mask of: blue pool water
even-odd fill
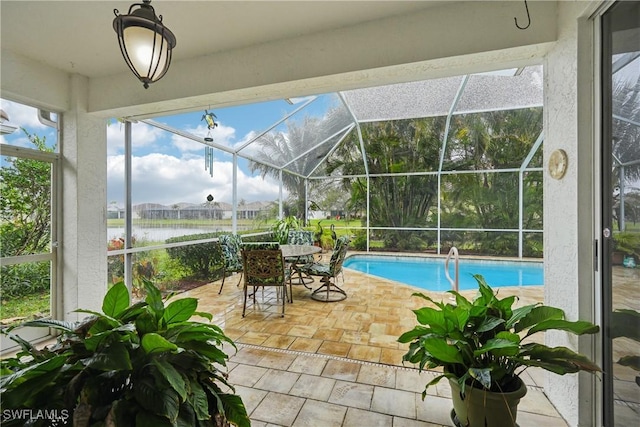
[[[446,291],[451,289],[451,285],[446,278],[443,258],[434,258],[390,256],[353,255],[347,258],[342,266],[358,271],[403,283],[431,291]],[[506,261],[492,261],[460,259],[459,264],[459,290],[477,289],[477,283],[471,275],[480,274],[484,276],[488,284],[493,287],[543,285],[543,266],[541,262]],[[450,278],[455,279],[454,263],[450,260],[449,267]]]

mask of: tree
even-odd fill
[[[298,121],[287,119],[287,132],[268,132],[253,143],[260,147],[255,157],[271,164],[279,161],[283,165],[291,161],[283,171],[282,178],[282,184],[289,193],[290,206],[286,215],[304,216],[305,210],[305,180],[318,164],[335,145],[341,135],[330,137],[354,121],[345,109],[336,107],[328,110],[325,115],[320,117],[310,116],[304,116]],[[263,177],[271,176],[279,180],[280,174],[279,170],[258,161],[251,161],[250,165],[251,171],[259,171]]]
[[[6,158],[6,164],[0,168],[0,188],[2,196],[0,200],[0,242],[4,257],[38,253],[48,250],[51,237],[51,167],[50,163],[37,160],[22,158]],[[46,139],[30,134],[27,130],[22,129],[32,144],[40,151],[53,152],[55,147],[50,148],[46,147]]]
[[[369,190],[370,198],[369,209],[371,225],[390,227],[418,227],[427,225],[429,213],[437,199],[437,178],[433,175],[399,175],[404,173],[436,171],[439,163],[439,153],[445,122],[444,118],[424,118],[417,119],[364,123],[360,124],[369,174],[399,174],[397,176],[371,177]],[[339,153],[328,160],[327,169],[328,174],[340,168],[344,175],[365,174],[364,163],[358,148],[360,146],[357,134],[352,134],[342,147]],[[363,177],[343,180],[344,190],[350,192],[349,210],[353,212],[365,211],[367,192],[367,179]],[[423,240],[418,233],[412,233],[411,238],[407,238],[407,233],[391,231],[384,233],[385,245],[396,248],[422,246]]]
[[[542,108],[519,109],[456,116],[452,124],[451,132],[453,136],[445,154],[447,161],[445,169],[464,171],[491,171],[510,168],[519,169],[542,130]],[[448,214],[443,216],[443,226],[450,227],[496,229],[517,229],[519,213],[519,172],[478,172],[450,175],[445,178],[446,188],[443,206]],[[543,198],[542,173],[532,172],[524,175],[525,209],[522,226],[527,229],[542,229]],[[505,254],[513,252],[517,246],[517,234],[508,233],[497,236],[493,233],[488,233],[478,239],[482,250]],[[542,165],[542,150],[538,149],[532,160],[532,165]]]
[[[5,157],[0,173],[0,243],[3,257],[7,257],[43,253],[48,252],[51,241],[51,164],[47,162],[24,158]],[[3,267],[0,276],[0,289],[3,297],[15,297],[47,291],[50,283],[49,278],[50,267],[48,262],[27,262]],[[45,140],[22,129],[32,144],[40,151],[53,152],[56,147],[48,148]]]

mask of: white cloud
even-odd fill
[[[170,205],[183,202],[190,203],[204,203],[208,194],[213,195],[216,201],[232,203],[232,162],[214,161],[213,177],[205,170],[202,158],[182,159],[169,155],[156,153],[132,158],[132,204],[155,203]],[[278,184],[269,179],[263,180],[260,176],[254,177],[248,176],[239,169],[238,174],[238,199],[244,199],[249,202],[254,201],[269,201],[277,199],[279,194]],[[124,200],[124,155],[108,156],[107,170],[108,172],[107,203],[115,202],[122,207]]]
[[[194,128],[186,128],[184,131],[193,135],[204,138],[208,136],[212,137],[216,144],[232,147],[235,139],[235,128],[218,124],[218,126],[211,131],[204,125],[199,125]],[[196,141],[178,135],[174,134],[172,136],[172,144],[182,152],[197,151],[203,149],[204,145]]]
[[[42,124],[37,117],[37,109],[32,107],[6,100],[0,99],[1,108],[6,112],[9,118],[9,124],[18,128],[22,127],[33,130],[49,128],[47,126]]]
[[[146,147],[154,145],[158,141],[167,135],[163,130],[143,123],[137,123],[132,125],[132,141],[134,148]],[[115,122],[111,122],[107,127],[107,140],[108,154],[113,155],[124,152],[124,132],[125,126],[122,122]]]

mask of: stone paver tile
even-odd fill
[[[525,384],[531,384],[543,387],[545,386],[547,376],[552,374],[541,368],[532,367],[527,369],[524,373],[523,378]]]
[[[267,423],[259,421],[251,420],[251,427],[267,427],[268,425]]]
[[[293,372],[306,373],[312,375],[320,375],[324,369],[327,363],[328,359],[324,357],[318,357],[303,355],[298,355],[288,369],[289,372]]]
[[[349,352],[347,357],[351,359],[361,360],[373,362],[377,363],[380,359],[381,351],[381,347],[375,347],[360,345],[353,344]]]
[[[332,317],[325,317],[316,324],[315,325],[319,328],[325,329],[326,328],[332,328],[336,325],[337,319]]]
[[[342,427],[361,427],[365,426],[370,427],[391,427],[393,422],[393,417],[387,415],[355,408],[348,408],[346,416]]]
[[[232,328],[230,327],[228,328],[223,328],[224,330],[225,335],[226,335],[231,339],[235,341],[240,337],[246,333],[248,331],[241,330],[236,328]]]
[[[240,347],[238,352],[230,356],[229,360],[238,363],[242,363],[251,365],[255,365],[259,361],[266,355],[270,353],[269,351],[260,349],[250,348],[242,348]]]
[[[296,325],[292,327],[288,333],[290,336],[301,337],[311,338],[316,333],[318,328],[315,326]]]
[[[549,401],[545,394],[541,391],[530,388],[528,388],[527,393],[520,401],[518,408],[518,413],[523,412],[528,412],[541,415],[552,416],[557,416],[557,411]]]
[[[283,426],[292,426],[297,416],[305,401],[303,398],[277,393],[269,392],[262,400],[255,410],[251,414],[251,418],[256,420]]]
[[[272,334],[268,339],[264,341],[262,345],[270,348],[287,349],[293,343],[296,338],[291,336],[283,335]]]
[[[452,395],[451,388],[447,380],[444,379],[434,386],[433,386],[428,389],[428,393],[436,395],[440,397],[451,399]],[[435,393],[434,390],[432,390],[435,389]]]
[[[253,332],[249,331],[251,332],[247,332],[239,338],[238,338],[237,342],[241,343],[257,345],[262,345],[271,335],[270,333],[262,332]]]
[[[357,344],[366,345],[368,344],[371,336],[369,332],[357,331],[345,330],[339,341],[352,344]]]
[[[351,317],[350,315],[350,320],[357,322],[359,322],[363,325],[369,325],[372,323],[374,316],[368,313],[360,311],[361,312],[352,312]],[[366,311],[366,307],[363,306],[362,309]]]
[[[274,369],[287,370],[288,368],[295,359],[296,355],[284,353],[276,352],[270,352],[261,359],[256,363],[259,366],[270,368]]]
[[[290,330],[292,325],[287,322],[280,323],[269,322],[259,331],[263,332],[267,332],[271,334],[287,335]]]
[[[336,381],[335,379],[327,378],[304,374],[301,374],[298,379],[291,389],[289,393],[293,395],[317,400],[326,401],[328,400]]]
[[[367,410],[370,409],[373,393],[374,386],[346,381],[337,381],[329,398],[329,402],[343,405]]]
[[[396,388],[402,390],[420,393],[425,389],[425,385],[431,381],[435,376],[434,374],[424,371],[398,369],[396,372]]]
[[[405,353],[406,355],[406,350],[395,349],[391,348],[383,347],[381,351],[380,362],[381,363],[393,365],[402,365],[402,358]]]
[[[236,394],[240,396],[244,404],[248,414],[251,415],[251,414],[267,394],[268,392],[263,390],[259,390],[247,387],[241,386],[235,386]]]
[[[254,386],[267,371],[267,369],[262,367],[253,366],[249,365],[239,364],[234,370],[229,373],[229,382],[234,385],[241,385],[245,386],[250,387]]]
[[[317,339],[332,341],[340,341],[344,331],[342,329],[334,328],[320,328],[315,333],[312,338]]]
[[[338,427],[342,426],[347,408],[346,407],[313,400],[307,400],[303,406],[293,425],[295,427],[301,427],[305,426],[314,427],[330,427],[334,426]]]
[[[396,384],[395,373],[396,375],[396,369],[380,365],[362,365],[357,379],[358,382],[368,384],[392,388],[395,388]]]
[[[356,381],[359,372],[362,365],[358,363],[351,362],[339,360],[329,360],[326,365],[322,373],[322,376],[341,380],[350,381]]]
[[[416,418],[416,395],[415,393],[383,387],[374,387],[374,391],[371,406],[371,410],[381,413],[414,419]]]
[[[395,323],[388,323],[386,327],[385,335],[390,335],[398,337],[408,330],[407,325],[402,323],[397,323],[393,322]]]
[[[346,311],[350,313],[356,312],[365,313],[366,311],[366,306],[350,303],[352,304],[346,304],[344,307],[344,311]],[[339,285],[337,286],[341,286],[343,285]],[[354,299],[350,300],[353,301],[353,300]]]
[[[369,333],[372,335],[384,335],[386,334],[387,324],[385,323],[372,323],[369,328]]]
[[[521,427],[538,427],[542,426],[547,427],[567,427],[567,423],[559,416],[552,417],[548,416],[525,412],[518,410],[517,417],[517,424]],[[636,423],[638,419],[637,416],[635,419]],[[634,425],[632,424],[622,424],[625,425]]]
[[[340,342],[324,341],[318,349],[317,352],[318,353],[330,355],[341,357],[346,357],[352,344]]]
[[[368,344],[373,345],[382,346],[395,349],[399,349],[399,344],[397,341],[398,336],[394,335],[377,335],[371,334]]]
[[[272,369],[270,369],[255,383],[254,388],[283,393],[288,393],[299,378],[300,374],[292,372],[288,372]]]
[[[315,353],[320,346],[324,342],[319,339],[306,338],[302,337],[291,337],[295,339],[288,348],[295,351],[300,351],[312,353]]]
[[[414,394],[416,403],[417,415],[417,419],[428,422],[440,425],[451,425],[451,419],[450,415],[452,408],[452,401],[449,399],[431,395],[427,395],[424,401],[421,398],[421,394]]]
[[[441,424],[435,424],[422,421],[418,420],[414,420],[395,416],[393,418],[393,427],[441,427]],[[253,425],[252,423],[252,427],[254,427]]]

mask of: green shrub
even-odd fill
[[[0,295],[4,298],[8,297],[13,298],[46,292],[50,290],[50,267],[48,262],[33,263],[19,264],[2,267],[0,270]]]
[[[351,245],[355,250],[364,251],[366,250],[367,240],[367,234],[366,230],[356,230],[354,233],[355,236],[351,243]]]
[[[223,260],[221,251],[217,242],[206,242],[208,243],[195,244],[178,247],[167,248],[167,252],[171,258],[179,261],[197,277],[208,278],[212,277],[215,272],[221,269]],[[166,240],[166,243],[173,243],[213,238],[218,236],[223,233],[206,233],[202,234],[174,237]]]

